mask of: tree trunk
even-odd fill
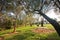
[[[41,27],[43,27],[44,22],[42,21],[44,21],[42,17],[41,20]]]
[[[15,31],[16,33],[16,26],[14,26],[13,34]]]
[[[16,20],[14,20],[13,24],[14,28],[13,29],[13,33],[16,32]]]
[[[54,20],[50,18],[40,11],[39,14],[43,16],[50,24],[54,27],[60,37],[60,25]]]

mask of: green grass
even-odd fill
[[[60,40],[60,38],[56,32],[51,34],[40,34],[32,32],[31,30],[37,28],[36,24],[35,26],[34,24],[31,28],[29,25],[25,27],[26,26],[24,26],[16,28],[16,31],[19,32],[15,34],[11,34],[6,36],[5,34],[11,33],[13,30],[13,29],[2,31],[0,31],[0,36],[4,36],[5,38],[5,40]],[[47,27],[49,29],[55,29],[49,24],[44,24],[44,27]]]
[[[44,26],[50,29],[54,29],[54,27],[50,24],[44,24]]]

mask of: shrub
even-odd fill
[[[4,20],[4,21],[0,23],[0,28],[5,29],[10,29],[12,25],[12,24],[11,20]]]
[[[7,20],[5,23],[5,29],[10,29],[12,25],[12,24],[11,20]]]

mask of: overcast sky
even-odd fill
[[[57,21],[60,21],[60,13],[58,16],[56,12],[54,12],[54,9],[49,10],[46,14],[47,16],[53,19],[57,19]]]

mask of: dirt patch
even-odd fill
[[[0,40],[4,40],[4,37],[0,36]]]
[[[15,34],[15,35],[19,33],[17,32],[12,33],[4,34],[4,36],[10,36]]]
[[[40,28],[33,29],[32,32],[39,33],[49,34],[50,33],[57,32],[53,29],[49,29],[44,27],[40,27]]]

